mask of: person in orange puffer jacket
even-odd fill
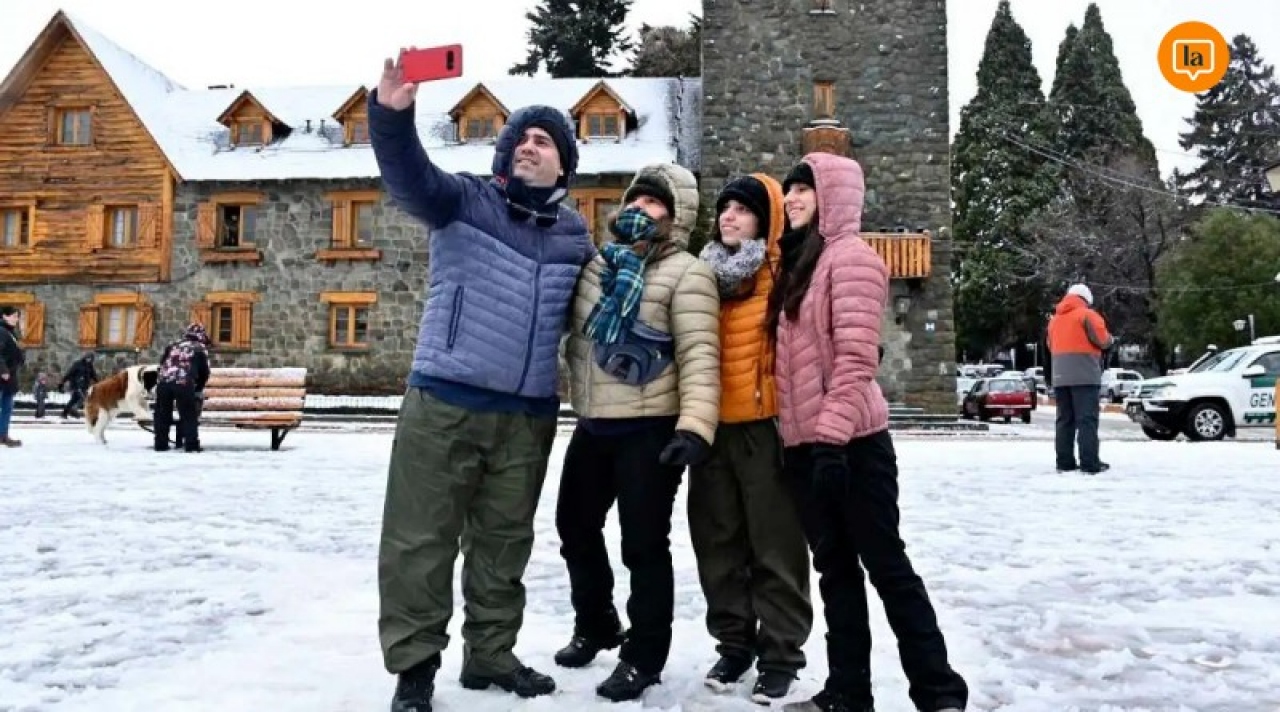
[[[769,296],[780,259],[779,242],[784,226],[781,185],[765,174],[753,174],[728,181],[715,202],[717,219],[709,242],[700,255],[715,271],[721,302],[721,404],[716,437],[709,460],[691,470],[688,503],[691,537],[707,607],[706,621],[720,657],[704,678],[708,686],[721,691],[736,683],[755,663],[759,673],[751,696],[762,705],[786,695],[806,660],[802,648],[811,633],[813,614],[809,588],[810,572],[807,544],[794,500],[782,477],[782,445],[775,418],[777,414],[772,343],[765,329]]]

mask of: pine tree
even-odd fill
[[[1280,196],[1270,193],[1264,171],[1275,159],[1280,139],[1280,85],[1274,77],[1274,68],[1264,62],[1254,42],[1247,35],[1241,34],[1233,38],[1230,63],[1222,81],[1211,89],[1198,95],[1195,113],[1188,119],[1189,129],[1179,136],[1182,150],[1193,151],[1202,162],[1194,171],[1179,176],[1178,187],[1183,194],[1198,197],[1208,202],[1271,210],[1280,209]]]
[[[624,24],[634,0],[540,0],[537,7],[525,15],[531,26],[528,33],[529,50],[525,61],[512,67],[508,74],[534,76],[543,66],[552,78],[617,76],[608,68],[612,61],[629,53],[634,45],[626,36]]]
[[[639,42],[630,72],[631,77],[692,77],[701,76],[701,18],[691,14],[689,27],[683,29],[672,26],[653,27],[643,23],[639,32]]]
[[[1025,221],[1054,195],[1055,185],[1043,157],[1012,142],[1041,147],[1046,144],[1048,126],[1040,77],[1033,63],[1030,39],[1012,15],[1008,0],[1001,0],[987,35],[984,51],[977,73],[977,93],[963,109],[952,153],[953,221],[957,244],[963,254],[957,281],[957,327],[963,352],[982,353],[1015,339],[1017,344],[1035,338],[1041,309],[1038,288],[1015,263],[1026,253]]]

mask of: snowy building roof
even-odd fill
[[[173,81],[80,20],[59,11],[49,25],[64,21],[97,59],[183,180],[202,181],[374,178],[380,176],[371,148],[366,144],[344,145],[341,128],[333,116],[359,87],[348,86],[207,88],[191,90]],[[696,171],[700,136],[700,80],[671,78],[608,78],[605,85],[635,117],[636,127],[622,139],[579,141],[579,174],[629,174],[654,161],[676,161]],[[421,84],[417,95],[416,118],[420,138],[435,163],[447,171],[488,175],[493,153],[492,143],[459,143],[449,111],[480,82],[473,78],[459,78]],[[553,79],[503,77],[482,83],[510,111],[529,104],[549,104],[566,114],[602,81],[597,78]],[[229,128],[217,121],[246,91],[274,117],[291,128],[288,135],[265,146],[231,146]]]

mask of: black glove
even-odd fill
[[[698,435],[688,431],[677,430],[671,440],[659,455],[659,462],[664,465],[685,467],[697,465],[704,461],[710,454],[710,444]]]
[[[820,482],[845,478],[848,474],[848,465],[846,453],[844,447],[826,444],[815,444],[812,449],[812,475],[815,482]]]

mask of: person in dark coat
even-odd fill
[[[19,447],[23,443],[9,436],[9,428],[19,381],[19,373],[25,361],[25,355],[19,343],[18,325],[20,313],[16,307],[3,305],[0,309],[0,444],[9,447]]]
[[[60,392],[69,385],[71,389],[71,396],[68,400],[62,412],[62,419],[70,416],[81,417],[77,407],[85,402],[86,396],[90,386],[98,382],[99,378],[94,367],[94,353],[85,354],[71,366],[63,377],[58,386]]]
[[[197,322],[186,327],[180,339],[168,345],[161,356],[156,388],[156,400],[154,420],[154,450],[169,451],[169,431],[173,424],[173,410],[176,404],[179,416],[177,439],[186,452],[201,452],[198,429],[197,393],[202,392],[210,376],[208,353],[209,338],[204,327]]]
[[[48,378],[46,374],[41,373],[37,375],[33,388],[33,394],[36,406],[35,411],[35,417],[42,420],[45,416],[48,393]]]

